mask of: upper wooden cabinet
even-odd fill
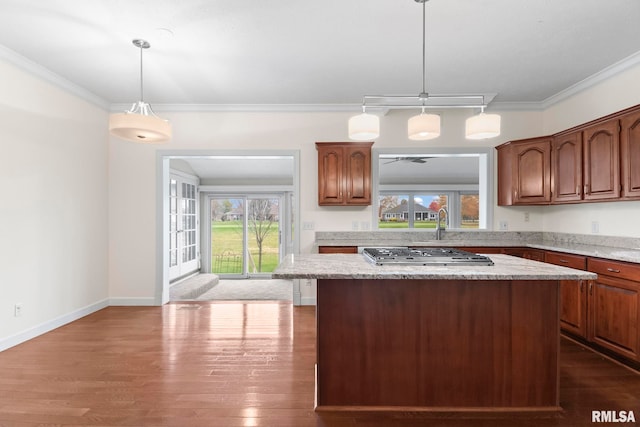
[[[622,197],[626,199],[635,199],[640,198],[640,110],[623,116],[620,121],[621,128],[620,137],[621,171]]]
[[[566,134],[558,135],[553,138],[552,145],[552,202],[557,203],[581,201],[582,197],[583,186],[582,175],[582,132],[573,132]]]
[[[584,200],[590,200],[615,199],[620,197],[620,167],[619,138],[620,128],[619,121],[614,119],[584,129],[583,133],[584,147],[583,151],[584,161]]]
[[[316,146],[318,153],[318,204],[324,206],[349,205],[371,205],[371,150],[372,142],[363,143],[359,142],[355,143],[349,142],[342,143],[326,142],[317,142]]]
[[[497,147],[498,151],[498,205],[513,205],[548,204],[551,200],[551,138],[545,137],[510,142]]]
[[[498,204],[502,206],[537,204],[553,204],[640,199],[640,109],[639,105],[556,134],[552,136],[508,142],[498,147]],[[547,188],[546,148],[547,141],[551,141],[550,171],[550,184]]]

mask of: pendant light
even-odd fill
[[[465,135],[467,139],[478,140],[492,138],[500,135],[501,123],[501,117],[496,114],[485,114],[483,106],[479,114],[471,117],[466,120],[466,126]]]
[[[127,112],[111,114],[109,122],[109,130],[111,134],[122,139],[135,142],[146,143],[158,143],[168,141],[172,135],[171,125],[167,121],[160,118],[154,113],[150,105],[144,101],[143,82],[143,49],[147,49],[151,46],[147,41],[140,39],[135,39],[131,42],[140,49],[140,100],[132,105],[132,106]]]
[[[485,114],[484,109],[489,103],[484,101],[486,97],[490,102],[496,94],[442,95],[427,94],[426,87],[426,5],[427,0],[414,0],[422,5],[422,91],[418,96],[376,95],[364,95],[362,105],[363,113],[349,118],[349,138],[357,140],[373,139],[379,137],[379,117],[365,112],[365,108],[394,109],[406,109],[421,108],[421,113],[410,118],[407,125],[407,135],[410,140],[427,140],[439,137],[441,133],[441,115],[425,113],[425,109],[444,109],[461,108],[472,109],[481,108],[481,113],[471,117],[466,121],[465,135],[469,139],[481,139],[490,138],[500,135],[500,116],[496,114]]]
[[[421,114],[411,117],[408,121],[408,138],[412,140],[428,140],[436,138],[440,136],[440,116],[435,114],[425,114],[424,107]]]
[[[348,128],[349,138],[355,140],[362,141],[374,139],[379,137],[379,117],[372,114],[367,114],[363,106],[363,112],[359,115],[351,117],[348,123]]]
[[[412,140],[428,140],[436,138],[440,136],[440,116],[435,114],[426,114],[424,105],[423,103],[421,114],[411,117],[408,122],[408,138]],[[423,9],[422,48],[422,91],[419,96],[425,103],[429,96],[426,90],[426,11],[425,4],[427,0],[423,0]]]

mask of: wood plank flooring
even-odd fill
[[[616,364],[563,338],[561,353],[561,413],[552,415],[432,414],[405,412],[386,414],[365,412],[345,413],[314,413],[315,312],[313,307],[295,307],[287,303],[253,302],[194,302],[169,304],[162,307],[110,307],[30,341],[0,353],[0,426],[173,426],[180,427],[211,426],[338,427],[497,426],[591,426],[591,410],[631,411],[640,419],[640,375]]]

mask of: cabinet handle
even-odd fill
[[[593,282],[590,282],[589,285],[589,294],[592,295],[593,295]]]
[[[608,273],[609,272],[616,273],[620,273],[620,270],[619,269],[607,268]]]
[[[566,264],[570,262],[567,260],[561,259],[560,258],[559,262]]]
[[[582,280],[580,280],[580,292],[583,293],[584,291],[584,281]]]
[[[576,187],[576,194],[580,195],[581,194],[580,190],[580,186],[579,183]]]
[[[584,185],[584,194],[588,194],[588,189],[587,185]]]

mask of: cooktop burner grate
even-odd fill
[[[489,266],[495,265],[489,257],[453,248],[444,248],[434,247],[420,248],[398,247],[390,247],[386,248],[363,248],[363,254],[367,260],[377,265],[395,264],[416,265],[441,265],[439,266],[458,265]]]

